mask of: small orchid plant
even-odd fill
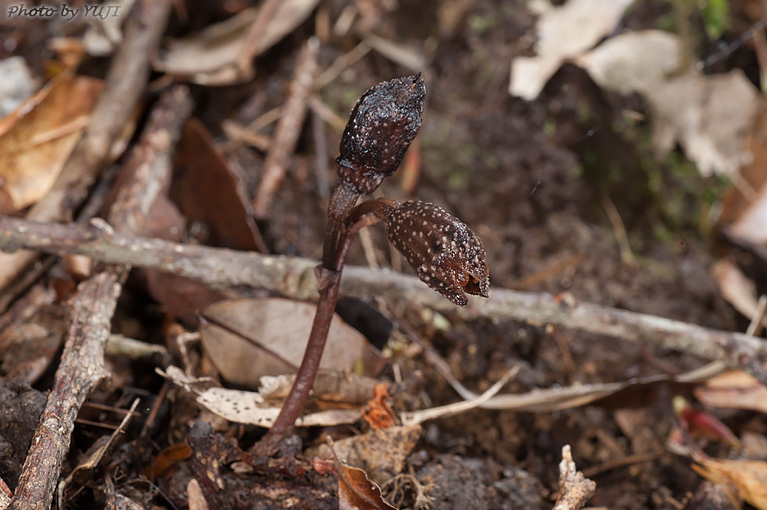
[[[429,286],[457,305],[465,307],[468,303],[467,294],[488,297],[489,275],[482,242],[464,223],[434,204],[417,201],[398,202],[387,198],[369,200],[356,205],[360,195],[369,194],[376,190],[384,179],[395,172],[422,124],[425,83],[418,74],[382,82],[369,89],[357,102],[352,111],[340,143],[340,155],[336,161],[339,180],[330,199],[322,263],[318,268],[320,298],[306,350],[292,389],[271,429],[256,446],[256,453],[273,454],[281,440],[291,433],[308,397],[320,363],[337,299],[341,274],[352,238],[362,228],[381,221],[385,223],[389,242],[402,254],[418,277]]]

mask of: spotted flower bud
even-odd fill
[[[387,235],[390,242],[404,257],[422,281],[457,305],[465,307],[468,303],[466,294],[488,297],[489,285],[489,273],[485,259],[485,251],[479,238],[460,220],[434,204],[415,201],[408,201],[392,211],[387,220]]]
[[[384,178],[394,173],[400,164],[406,151],[417,134],[422,122],[425,93],[425,86],[420,74],[382,82],[369,89],[358,101],[352,111],[340,144],[340,155],[337,161],[339,178],[361,194],[369,194],[378,188]]]

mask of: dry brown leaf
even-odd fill
[[[186,38],[172,41],[167,49],[153,63],[156,70],[184,77],[192,82],[205,85],[225,85],[249,81],[254,75],[253,69],[243,69],[237,66],[237,59],[244,45],[251,26],[258,16],[258,8],[249,8],[223,22],[210,26],[203,30]],[[264,52],[293,30],[306,19],[320,0],[285,0],[280,2],[265,30],[255,46],[253,57]]]
[[[202,241],[207,245],[249,251],[265,251],[262,239],[253,219],[253,211],[244,189],[214,145],[210,135],[200,121],[191,118],[184,126],[183,133],[175,152],[174,165],[174,177],[169,194],[188,223],[198,222],[205,225],[208,237]]]
[[[580,55],[614,30],[625,10],[633,2],[630,0],[569,0],[564,5],[546,10],[537,21],[536,28],[538,39],[535,45],[536,57],[517,57],[512,61],[509,94],[529,100],[535,99],[550,78],[566,60]]]
[[[261,376],[294,373],[301,362],[314,317],[316,308],[313,304],[275,298],[258,299],[237,299],[218,303],[203,311],[203,317],[208,321],[200,328],[203,346],[226,381],[249,387],[257,387]],[[358,332],[335,315],[332,321],[320,368],[330,370],[360,372],[366,375],[376,375],[384,363],[377,350]]]
[[[24,208],[36,202],[45,195],[55,181],[71,151],[88,121],[90,113],[102,87],[101,80],[85,77],[64,77],[47,89],[43,98],[35,96],[20,106],[17,112],[10,114],[10,118],[17,119],[0,138],[0,214],[8,214]],[[27,114],[21,113],[32,104],[36,105]]]
[[[152,269],[138,269],[139,273],[145,276],[148,290],[152,297],[164,306],[172,314],[179,319],[190,325],[197,325],[199,311],[227,297],[222,291],[213,289],[201,282],[163,271]],[[145,231],[147,236],[176,242],[180,242],[186,229],[186,221],[174,203],[164,195],[159,195],[153,204],[150,210]]]
[[[693,465],[693,469],[699,474],[714,483],[729,484],[737,488],[741,498],[759,510],[767,510],[767,462],[746,460],[713,459],[695,455],[695,460],[701,466]]]
[[[336,467],[338,478],[338,490],[339,510],[397,510],[395,507],[384,501],[379,487],[367,477],[366,473],[360,469],[348,466],[337,460]]]
[[[758,308],[758,300],[756,286],[747,276],[743,274],[737,266],[731,262],[726,260],[720,260],[715,263],[712,271],[723,298],[728,302],[740,313],[748,319],[756,316]],[[762,318],[762,324],[767,328],[767,318]]]
[[[767,387],[761,383],[755,378],[743,371],[730,371],[709,380],[705,386],[699,387],[694,390],[695,397],[702,403],[708,406],[735,409],[748,409],[767,413]]]

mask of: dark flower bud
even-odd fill
[[[352,111],[340,144],[340,155],[337,159],[337,166],[340,179],[349,185],[360,194],[369,194],[378,188],[384,178],[394,173],[400,164],[406,151],[417,134],[422,122],[425,93],[425,83],[419,74],[382,82],[369,89],[358,101]]]
[[[489,273],[485,259],[485,251],[479,238],[461,221],[436,205],[424,202],[408,201],[390,213],[387,223],[387,235],[390,242],[404,257],[422,281],[457,305],[465,307],[468,302],[466,294],[488,297],[489,287]]]

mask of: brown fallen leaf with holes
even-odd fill
[[[384,500],[379,487],[369,479],[363,470],[346,465],[336,459],[336,469],[338,476],[338,497],[340,510],[396,510],[396,508]]]
[[[9,115],[14,121],[11,126],[0,138],[0,214],[9,214],[25,208],[35,203],[45,195],[54,183],[87,122],[93,107],[102,87],[102,81],[93,78],[62,76],[44,90],[44,98],[37,95],[21,105],[17,111]],[[35,105],[31,111],[21,115],[31,105]]]

